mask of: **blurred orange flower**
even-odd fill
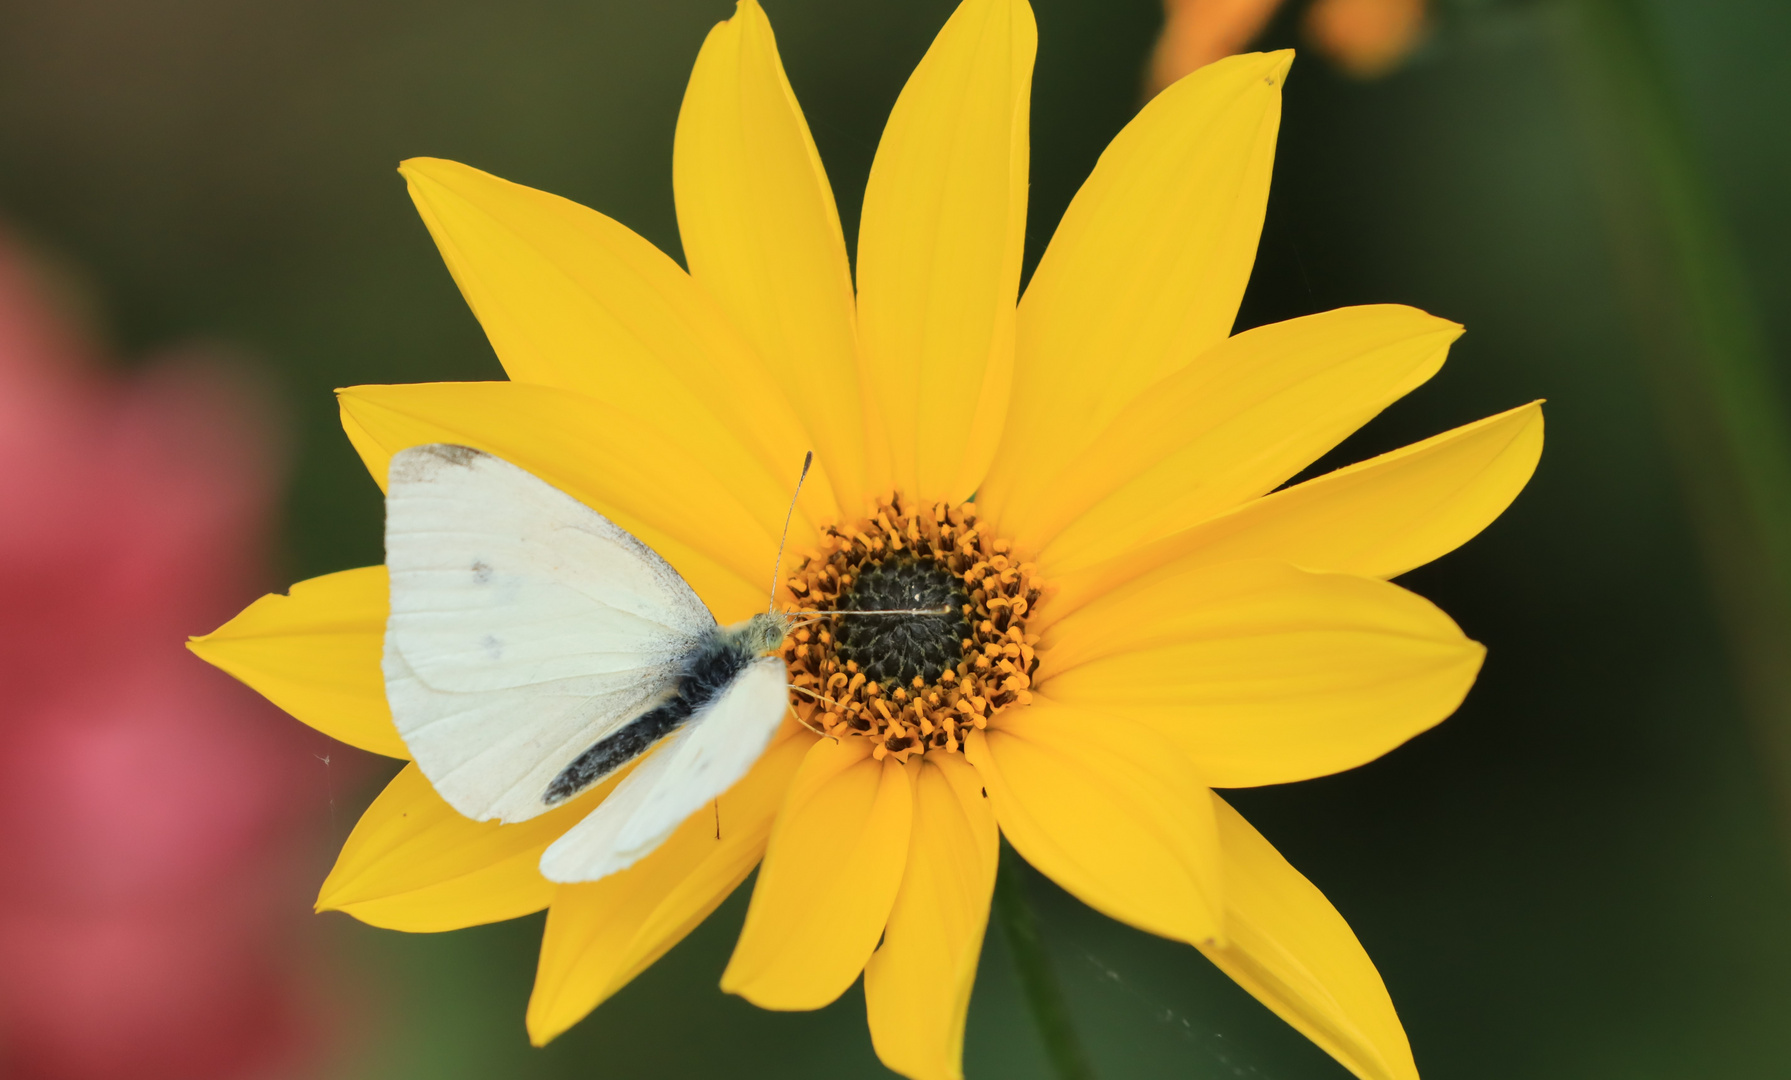
[[[0,821],[0,1075],[16,1080],[120,1077],[193,1080],[256,1075],[293,1060],[303,1031],[292,949],[283,873],[307,776],[298,769],[318,767],[279,715],[228,679],[183,655],[182,635],[225,612],[265,574],[262,554],[276,462],[253,400],[201,356],[169,357],[123,379],[104,374],[86,341],[55,317],[16,251],[0,240],[0,607],[0,738]]]
[[[1282,0],[1164,0],[1165,22],[1152,55],[1149,77],[1149,93],[1153,95],[1195,70],[1224,57],[1243,51],[1263,30],[1280,5]]]
[[[1423,34],[1427,0],[1313,0],[1303,15],[1304,36],[1327,58],[1350,75],[1368,79],[1391,72],[1415,48]],[[1165,21],[1150,62],[1147,84],[1152,95],[1200,67],[1242,51],[1259,36],[1282,5],[1283,0],[1164,0]]]
[[[1426,0],[1315,0],[1305,13],[1304,32],[1320,51],[1346,72],[1362,78],[1371,78],[1387,73],[1399,65],[1418,43],[1422,35],[1426,11]]]

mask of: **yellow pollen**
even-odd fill
[[[789,668],[792,706],[804,726],[835,738],[870,738],[874,758],[906,761],[914,754],[960,752],[968,730],[983,729],[1000,710],[1031,703],[1030,681],[1037,668],[1037,635],[1026,633],[1025,621],[1046,592],[1033,564],[1019,561],[1007,540],[986,535],[972,504],[936,504],[910,509],[899,496],[884,501],[864,520],[825,527],[819,549],[802,558],[786,581],[790,614],[836,611],[858,576],[892,558],[929,562],[953,576],[969,602],[962,608],[968,635],[961,642],[962,656],[955,664],[913,679],[909,685],[882,686],[839,652],[839,617],[803,627],[786,640],[783,654]]]

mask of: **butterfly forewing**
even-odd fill
[[[391,598],[384,659],[388,698],[400,734],[426,777],[455,810],[477,819],[523,820],[545,811],[547,787],[581,752],[672,693],[680,661],[717,628],[713,618],[677,572],[632,535],[588,507],[516,466],[479,451],[440,444],[410,448],[394,455],[389,472],[386,539]]]

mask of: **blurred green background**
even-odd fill
[[[1238,805],[1346,914],[1383,972],[1428,1077],[1781,1077],[1791,1075],[1791,845],[1742,707],[1687,511],[1637,353],[1648,330],[1627,320],[1574,85],[1572,9],[1545,3],[1454,2],[1437,10],[1433,35],[1403,71],[1373,84],[1346,80],[1309,55],[1293,69],[1262,253],[1239,327],[1357,302],[1407,302],[1468,325],[1446,371],[1326,460],[1349,461],[1537,397],[1549,397],[1549,444],[1535,482],[1509,513],[1469,547],[1406,578],[1491,648],[1484,676],[1457,717],[1372,766],[1300,786],[1236,793]],[[725,0],[431,0],[0,0],[0,219],[80,269],[108,337],[130,353],[197,336],[246,348],[281,390],[297,437],[280,582],[380,560],[380,499],[336,427],[332,388],[356,383],[499,377],[499,367],[439,262],[392,168],[410,154],[451,157],[599,208],[677,254],[669,155],[682,85],[707,27],[732,11]],[[317,920],[317,962],[342,1001],[344,1037],[322,1076],[404,1078],[885,1075],[871,1053],[857,990],[821,1014],[764,1014],[714,988],[745,907],[739,894],[684,944],[545,1052],[528,1049],[521,1025],[541,919],[447,935],[402,937],[331,915]],[[1733,235],[1776,369],[1791,359],[1791,120],[1791,7],[1780,0],[1665,0],[1645,5],[1696,160]],[[1035,877],[1032,893],[1085,1042],[1103,1077],[1341,1077],[1343,1072],[1187,949],[1111,924]],[[951,5],[941,0],[764,0],[846,217],[848,240],[883,116]],[[1034,103],[1029,266],[1100,149],[1140,104],[1140,73],[1161,16],[1155,0],[1034,0],[1041,32]],[[966,1072],[984,1080],[1048,1075],[999,934],[991,933],[970,1017]],[[319,771],[314,880],[384,774],[338,764]],[[1288,12],[1265,43],[1298,43]]]

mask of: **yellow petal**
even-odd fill
[[[909,764],[915,778],[914,819],[906,868],[882,943],[865,967],[864,988],[871,1037],[877,1054],[888,1068],[914,1080],[962,1080],[961,1059],[966,1017],[990,905],[999,853],[995,818],[976,771],[957,755],[930,754]]]
[[[784,395],[806,422],[846,513],[860,513],[867,494],[855,342],[853,288],[838,215],[822,163],[783,69],[769,22],[755,0],[740,0],[735,16],[711,30],[693,69],[677,122],[672,172],[680,233],[692,277],[707,290],[755,348]]]
[[[816,740],[797,773],[772,833],[741,935],[720,986],[768,1010],[818,1009],[836,999],[856,978],[876,946],[896,896],[908,850],[912,815],[912,780],[895,758],[872,759],[869,739]]]
[[[517,917],[545,908],[554,895],[554,885],[539,874],[538,861],[545,848],[596,806],[620,778],[613,778],[568,804],[524,823],[512,825],[473,821],[459,814],[439,796],[413,762],[400,771],[357,822],[319,894],[317,910],[341,910],[375,926],[414,932],[444,931]]]
[[[1048,489],[1028,483],[1057,474],[1144,389],[1221,342],[1229,335],[1253,262],[1264,215],[1281,108],[1281,90],[1292,52],[1233,56],[1196,71],[1149,102],[1109,145],[1062,218],[1020,303],[1012,405],[1000,452],[977,501],[999,514],[1009,502]]]
[[[701,453],[587,397],[542,386],[496,382],[363,386],[340,391],[341,409],[362,431],[375,452],[364,460],[382,486],[390,456],[404,447],[434,442],[458,443],[490,452],[528,471],[612,519],[658,552],[685,578],[724,624],[763,610],[794,474],[780,484],[749,460]],[[813,542],[814,530],[799,513],[791,524],[791,546]]]
[[[1025,0],[966,0],[954,12],[904,87],[883,133],[867,183],[858,245],[859,341],[867,378],[887,432],[895,485],[919,499],[963,500],[975,491],[994,452],[1007,406],[1012,376],[1015,306],[1024,233],[1028,168],[1028,107],[1037,31]]]
[[[1045,575],[1080,569],[1173,534],[1273,489],[1338,443],[1387,406],[1433,376],[1462,328],[1406,306],[1381,305],[1340,309],[1261,327],[1231,338],[1142,393],[1078,457],[1025,501],[1015,498],[1001,528],[1025,550],[1034,551]]]
[[[376,566],[339,572],[297,583],[285,595],[273,594],[262,597],[213,633],[191,639],[187,646],[200,657],[245,683],[303,723],[354,747],[403,760],[410,756],[395,727],[386,700],[381,661],[388,604],[386,569]]]
[[[1090,906],[1139,929],[1189,943],[1220,939],[1221,864],[1211,802],[1204,783],[1184,754],[1164,736],[1131,721],[1035,698],[1034,704],[1000,713],[987,732],[973,732],[966,744],[966,756],[977,769],[993,804],[1002,833],[1030,863]]]
[[[450,161],[414,157],[399,169],[445,261],[512,380],[570,390],[599,399],[671,439],[690,442],[708,453],[749,454],[774,475],[794,477],[812,440],[753,352],[711,299],[669,258],[622,225],[579,204]],[[804,492],[804,504],[827,518],[837,513],[823,461]]]
[[[1276,559],[1312,569],[1388,578],[1440,557],[1478,534],[1512,502],[1534,472],[1543,444],[1543,418],[1539,402],[1499,414],[1266,496],[1166,539],[1086,569],[1052,579],[1057,591],[1034,621],[1042,629],[1128,581],[1173,561],[1188,566],[1254,558]]]
[[[1227,946],[1203,946],[1201,951],[1237,983],[1363,1080],[1417,1080],[1418,1075],[1405,1034],[1378,971],[1345,921],[1315,886],[1302,876],[1237,812],[1214,796],[1225,862]]]
[[[798,733],[775,742],[746,776],[720,798],[712,811],[696,813],[651,854],[627,870],[596,882],[561,886],[550,909],[527,1023],[531,1041],[540,1046],[562,1033],[645,969],[703,921],[744,879],[762,855],[774,817],[812,739]]]
[[[1184,569],[1177,564],[1147,575],[1055,624],[1041,647],[1036,689],[1051,700],[1143,723],[1177,743],[1211,785],[1231,787],[1287,782],[1338,772],[1370,761],[1450,715],[1471,687],[1485,651],[1424,598],[1377,579],[1307,572],[1279,562],[1241,562]]]

